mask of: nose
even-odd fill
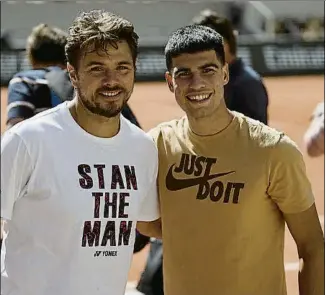
[[[200,74],[194,73],[191,80],[190,88],[194,90],[200,90],[206,87],[204,79],[202,78]]]
[[[118,79],[117,74],[113,71],[108,71],[110,70],[106,71],[102,81],[102,83],[104,86],[111,87],[118,85]]]

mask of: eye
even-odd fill
[[[183,71],[185,72],[181,72],[177,74],[177,77],[181,77],[182,78],[186,77],[190,75],[190,72],[188,71]]]
[[[95,67],[91,67],[90,70],[90,71],[94,72],[98,72],[103,71],[103,67],[99,66],[93,66]]]
[[[119,71],[121,71],[125,72],[130,70],[131,69],[127,66],[126,66],[121,65],[117,67],[118,72]]]
[[[215,70],[212,68],[205,68],[204,70],[203,68],[203,73],[211,74],[215,73]]]

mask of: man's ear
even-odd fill
[[[71,64],[67,63],[67,71],[68,71],[71,82],[74,88],[76,88],[78,79],[77,76],[77,74],[74,67]]]
[[[172,77],[169,71],[168,70],[165,74],[165,78],[168,85],[169,89],[172,93],[174,93],[174,89],[172,79]]]
[[[227,63],[224,64],[226,65],[224,65],[222,70],[223,72],[223,81],[224,85],[228,84],[229,80],[229,68]]]

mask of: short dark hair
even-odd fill
[[[171,34],[165,48],[165,52],[166,64],[168,70],[170,70],[172,66],[172,58],[180,55],[186,53],[194,53],[198,52],[211,50],[215,50],[217,56],[224,66],[225,62],[225,57],[223,44],[223,40],[222,36],[212,29],[208,27],[199,25],[189,25],[178,29]]]
[[[60,64],[64,65],[66,61],[65,54],[65,47],[67,40],[68,34],[62,30],[58,28],[47,25],[42,23],[33,28],[31,33],[27,39],[27,44],[26,48],[28,59],[32,62],[50,64]]]
[[[234,33],[234,29],[232,23],[227,18],[220,16],[215,12],[211,10],[208,9],[203,11],[197,16],[193,19],[193,24],[204,25],[209,27],[213,29],[221,35],[226,40],[229,45],[230,50],[231,54],[235,55],[237,51],[237,46],[236,37]]]
[[[117,47],[117,42],[124,39],[129,45],[132,55],[134,63],[135,65],[138,52],[138,36],[134,30],[133,24],[127,20],[113,13],[102,10],[93,10],[88,12],[83,12],[74,20],[72,25],[69,29],[68,41],[66,47],[66,56],[67,60],[72,66],[77,67],[80,56],[84,49],[90,45],[94,45],[94,50],[99,51],[101,50],[106,51],[107,46],[109,45]]]

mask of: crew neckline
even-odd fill
[[[121,114],[120,115],[120,127],[118,132],[115,136],[108,138],[104,138],[95,136],[89,133],[80,126],[75,120],[69,110],[69,102],[64,102],[62,105],[62,110],[66,123],[78,134],[92,141],[100,144],[109,145],[115,144],[119,141],[120,141],[123,136],[123,135],[125,128],[125,123],[123,118]]]
[[[204,136],[198,135],[193,132],[190,127],[188,118],[185,115],[185,123],[187,131],[187,133],[189,137],[194,139],[197,141],[211,141],[223,138],[227,136],[231,133],[231,131],[235,129],[239,122],[239,119],[237,114],[236,113],[236,112],[231,111],[232,115],[233,113],[233,118],[231,122],[225,129],[218,133],[213,135],[208,135]]]

